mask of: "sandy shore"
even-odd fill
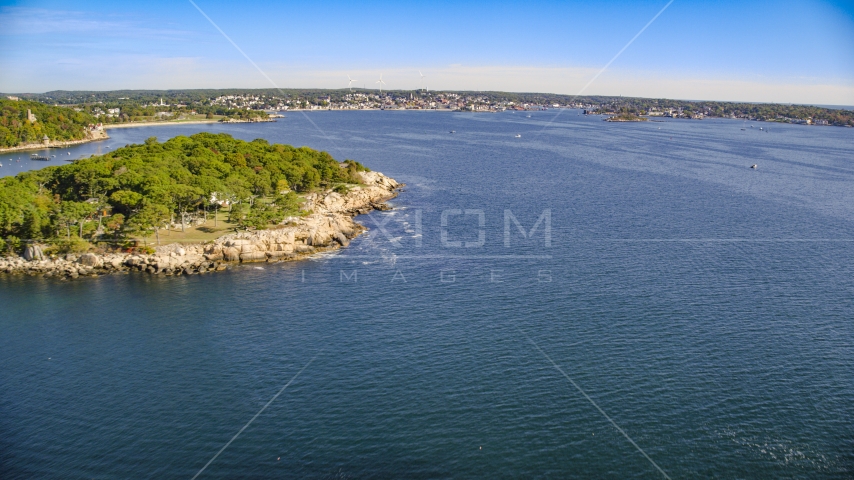
[[[190,120],[186,121],[171,121],[149,122],[138,122],[132,123],[112,124],[104,125],[104,129],[128,128],[150,126],[182,125],[195,124],[223,123],[218,120]]]

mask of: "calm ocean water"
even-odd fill
[[[73,158],[131,143],[206,130],[327,150],[339,159],[352,158],[408,184],[392,210],[359,217],[372,230],[344,250],[305,262],[242,266],[214,276],[166,277],[131,274],[72,282],[0,276],[0,478],[193,478],[277,393],[282,392],[197,478],[569,478],[720,478],[854,478],[854,130],[841,128],[792,126],[719,120],[610,124],[569,111],[525,114],[447,114],[428,112],[324,112],[307,114],[323,133],[297,113],[273,124],[229,126],[192,125],[111,130],[112,140],[70,149]],[[3,155],[0,175],[44,165],[21,155]]]

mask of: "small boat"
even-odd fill
[[[531,118],[531,115],[527,115],[526,118]]]
[[[45,156],[41,156],[37,154],[31,154],[31,160],[42,161],[49,161],[49,157]]]
[[[757,169],[758,167],[758,165],[756,164],[754,164],[749,168],[753,169]]]
[[[521,135],[520,134],[516,134],[515,137],[516,138],[521,138]]]
[[[456,130],[451,130],[451,131],[448,132],[452,134],[457,132],[454,131]]]

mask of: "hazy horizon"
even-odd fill
[[[295,88],[299,85],[338,89],[348,86],[347,75],[358,80],[353,86],[374,87],[381,74],[387,89],[412,90],[422,87],[439,90],[552,92],[567,95],[583,94],[656,98],[701,98],[738,102],[854,105],[854,5],[827,1],[740,4],[736,2],[709,4],[657,1],[597,4],[542,2],[524,6],[470,2],[423,5],[375,2],[361,5],[342,3],[272,5],[255,1],[235,6],[217,1],[195,2],[211,22],[189,2],[152,2],[143,7],[125,2],[23,1],[0,4],[0,92],[43,92],[55,90],[217,89],[236,84],[251,88]],[[213,26],[212,21],[258,66],[258,70]]]

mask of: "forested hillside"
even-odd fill
[[[230,215],[235,223],[260,228],[282,221],[284,217],[298,213],[298,193],[320,188],[346,188],[345,184],[358,183],[356,172],[368,170],[356,161],[338,162],[325,152],[276,144],[259,139],[249,142],[235,139],[226,134],[199,133],[190,137],[179,136],[162,143],[152,137],[143,144],[126,146],[108,154],[0,179],[0,236],[15,243],[22,239],[41,239],[58,242],[87,240],[120,239],[136,234],[146,235],[176,218],[182,219],[215,206],[230,205]]]
[[[87,125],[97,123],[96,118],[83,112],[77,112],[71,108],[50,106],[39,102],[27,101],[0,100],[0,148],[16,146],[31,143],[40,143],[45,135],[51,140],[79,140],[86,137]],[[31,122],[27,117],[28,108],[35,117],[35,121]]]

